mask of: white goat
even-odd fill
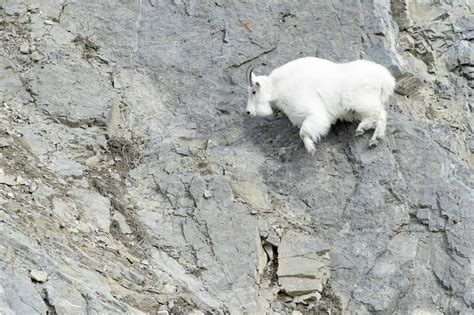
[[[384,137],[386,126],[386,113],[384,105],[393,93],[395,85],[395,80],[389,71],[384,67],[373,62],[362,60],[338,64],[327,60],[311,57],[305,57],[290,62],[274,70],[267,76],[256,76],[251,68],[247,74],[249,96],[247,107],[247,114],[262,117],[272,115],[272,105],[283,111],[294,125],[300,127],[300,135],[308,152],[313,155],[316,151],[315,143],[329,132],[330,126],[338,120],[352,121],[356,120],[360,121],[356,131],[356,135],[362,135],[366,129],[376,128],[368,146],[374,146]]]

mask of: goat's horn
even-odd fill
[[[252,74],[255,67],[256,66],[249,66],[249,68],[247,70],[247,80],[249,85],[251,86],[253,85],[252,78]]]

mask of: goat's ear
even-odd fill
[[[260,88],[261,85],[260,84],[258,81],[253,81],[255,82],[255,86],[258,88]]]

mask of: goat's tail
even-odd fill
[[[393,93],[394,93],[395,85],[396,83],[394,78],[387,70],[387,75],[383,77],[382,81],[381,82],[381,100],[383,104],[385,104]]]

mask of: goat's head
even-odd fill
[[[257,76],[253,73],[254,67],[252,67],[247,70],[248,92],[247,114],[253,116],[263,117],[267,116],[272,115],[273,112],[270,103],[272,91],[272,85],[271,81],[268,76]]]

